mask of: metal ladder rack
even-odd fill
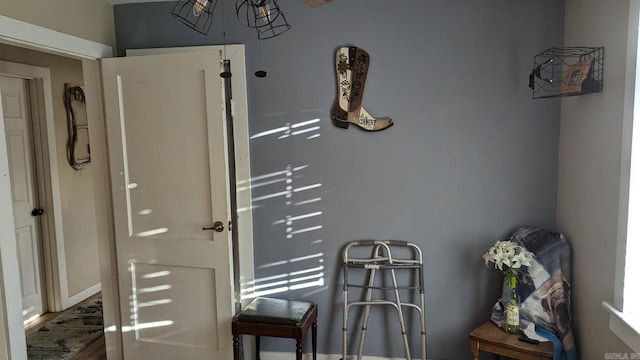
[[[410,242],[394,240],[378,241],[370,240],[348,242],[343,251],[343,271],[344,275],[343,290],[343,311],[342,360],[347,360],[347,336],[348,314],[350,309],[355,306],[364,306],[364,314],[360,336],[357,359],[362,359],[364,345],[371,306],[380,305],[392,306],[396,311],[401,331],[402,339],[407,360],[411,360],[411,356],[402,309],[404,307],[415,309],[419,314],[421,330],[421,340],[422,360],[426,360],[426,335],[423,263],[421,250],[418,246]],[[398,286],[395,270],[410,270],[418,272],[418,279],[412,284]],[[368,271],[368,281],[366,285],[353,284],[349,282],[349,272],[357,269]],[[392,286],[376,286],[375,277],[378,271],[389,271],[392,279]],[[401,302],[399,290],[413,290],[419,293],[419,303]],[[351,287],[367,289],[364,300],[349,302],[349,291]],[[372,290],[393,291],[392,299],[372,299]],[[354,252],[356,248],[370,248],[371,258],[354,257],[350,253]],[[411,256],[399,258],[392,256],[392,248],[406,255],[407,251],[400,251],[400,249],[408,249]]]

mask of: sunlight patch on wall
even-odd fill
[[[306,139],[312,139],[320,137],[319,131],[321,127],[317,125],[320,121],[319,117],[311,120],[303,121],[294,124],[286,123],[284,126],[260,132],[251,136],[250,139],[251,140],[271,135],[278,135],[277,139],[285,139],[293,136],[306,135]]]
[[[324,286],[324,266],[321,265],[309,268],[304,268],[311,263],[323,264],[323,253],[316,253],[300,257],[284,260],[262,265],[257,268],[262,269],[279,267],[284,265],[298,263],[304,267],[301,270],[273,275],[256,279],[247,283],[243,287],[243,299],[269,295],[295,290],[317,286]]]
[[[295,242],[295,246],[283,249],[279,259],[262,264],[256,264],[257,273],[262,275],[251,282],[243,284],[241,297],[245,299],[276,294],[305,289],[323,289],[325,285],[324,253],[318,250],[322,242],[320,231],[324,229],[322,222],[324,212],[320,209],[322,198],[320,194],[323,184],[317,181],[308,181],[309,177],[306,175],[311,168],[309,164],[299,165],[289,164],[283,169],[256,176],[252,180],[254,193],[253,206],[276,207],[285,210],[285,215],[271,222],[275,234],[282,234],[281,239]],[[292,132],[288,135],[293,136],[318,130],[312,127],[304,127],[315,124],[315,122],[301,122],[298,126],[292,126]]]
[[[298,220],[308,219],[309,218],[322,215],[322,211],[312,212],[313,213],[304,214],[296,216],[287,215],[286,219],[279,220],[273,223],[275,225],[282,224],[286,224],[286,238],[291,239],[294,235],[303,233],[322,229],[323,227],[322,225],[318,225],[310,226],[305,228],[295,229],[293,227],[294,222]]]
[[[324,278],[325,274],[322,270],[311,275],[296,277],[295,273],[282,274],[278,276],[270,277],[262,279],[257,279],[254,286],[245,286],[241,298],[244,299],[270,295],[295,290],[324,285]],[[314,272],[325,268],[321,266],[313,269],[308,270]],[[261,282],[266,279],[272,279],[264,283]],[[286,277],[282,280],[275,280],[281,277]]]
[[[324,212],[322,207],[323,182],[315,176],[309,176],[314,164],[296,163],[289,159],[290,153],[286,153],[274,161],[281,162],[264,173],[253,176],[250,181],[239,184],[239,188],[252,191],[252,210],[260,209],[268,214],[271,227],[265,234],[265,242],[272,238],[278,240],[274,243],[279,249],[273,248],[257,256],[255,280],[241,285],[241,297],[245,299],[300,290],[309,289],[307,295],[325,288],[326,275],[324,261],[325,253],[321,250]],[[311,113],[316,111],[311,110],[304,114],[292,115],[306,120],[286,121],[287,114],[277,114],[269,116],[279,117],[273,121],[284,120],[270,129],[263,129],[250,136],[252,143],[265,141],[310,140],[320,138],[322,123],[319,116]]]

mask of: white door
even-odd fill
[[[37,208],[37,199],[34,191],[35,187],[29,112],[27,105],[26,81],[18,78],[12,78],[0,76],[0,84],[8,156],[16,240],[19,264],[23,308],[22,312],[24,323],[43,313],[43,297],[41,279],[39,231],[37,216],[32,215],[32,211]]]
[[[224,118],[220,52],[203,52],[195,54],[176,54],[107,59],[102,60],[106,119],[112,186],[124,354],[125,359],[231,359],[232,341],[230,327],[233,307],[229,210],[226,130]],[[218,220],[223,227],[216,230],[210,229]]]

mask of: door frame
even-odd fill
[[[54,251],[56,237],[61,236],[60,198],[58,189],[52,189],[50,180],[52,173],[57,173],[57,164],[48,164],[45,159],[49,157],[49,146],[51,142],[48,133],[53,129],[45,121],[53,118],[47,113],[51,98],[50,90],[46,92],[47,85],[50,81],[49,69],[40,67],[20,64],[0,60],[0,76],[7,78],[16,78],[24,81],[25,98],[23,100],[27,108],[26,125],[29,129],[30,156],[27,160],[32,172],[33,200],[33,207],[48,209],[39,218],[35,218],[34,224],[38,243],[34,249],[38,258],[38,266],[37,270],[40,284],[38,291],[41,299],[43,313],[57,308],[59,297],[55,292],[60,288],[54,261],[57,257]]]
[[[0,337],[0,354],[12,359],[26,359],[26,344],[22,319],[22,306],[20,300],[20,282],[15,276],[18,272],[18,263],[16,255],[16,241],[13,232],[13,215],[1,219],[0,244],[0,270],[3,286],[0,291],[0,332],[7,335]],[[108,46],[0,15],[0,42],[10,45],[53,54],[76,59],[83,60],[83,74],[86,61],[112,56],[112,48]],[[42,229],[44,233],[51,231],[62,240],[62,224],[57,165],[55,134],[53,123],[53,100],[49,70],[47,68],[11,63],[12,74],[1,71],[7,75],[33,79],[32,84],[39,89],[38,104],[39,114],[34,113],[34,121],[45,123],[41,130],[47,135],[40,139],[46,141],[44,151],[51,154],[43,165],[49,172],[48,182],[51,189],[47,196],[53,202],[49,204],[53,214],[49,230]],[[0,143],[0,210],[11,215],[11,197],[6,154],[6,147],[3,128]],[[102,262],[109,264],[109,259],[103,260],[104,256],[100,258],[101,266],[101,280],[105,289],[104,282],[109,283],[111,273],[103,271]],[[57,310],[64,306],[59,293],[54,296],[48,296],[49,299],[59,299],[52,305],[48,299],[50,309]],[[94,192],[105,197],[105,191],[94,185]],[[52,261],[53,268],[58,269],[56,261],[65,261],[59,258]],[[98,223],[108,222],[108,218],[97,218]],[[47,289],[53,282],[47,278]],[[100,122],[102,118],[95,118],[94,121]],[[38,136],[38,129],[34,129],[34,133]],[[105,136],[98,134],[90,134],[91,136]],[[102,149],[94,149],[100,154]],[[60,251],[51,251],[54,255]],[[40,119],[35,119],[36,114]]]
[[[82,60],[83,75],[86,92],[86,106],[92,152],[92,162],[95,169],[94,188],[102,289],[104,318],[107,357],[111,360],[122,358],[122,342],[120,331],[119,297],[117,283],[118,279],[111,200],[104,113],[99,59],[113,57],[113,50],[110,46],[0,15],[0,42],[15,46]],[[241,100],[236,100],[234,107],[234,139],[236,150],[235,156],[238,187],[243,189],[237,192],[239,208],[245,212],[245,220],[239,242],[241,250],[240,290],[248,289],[254,277],[251,192],[248,121],[244,49],[228,55],[233,64],[241,64],[242,75],[234,70],[232,85],[234,89],[243,89],[240,93]],[[20,285],[18,280],[9,275],[18,273],[18,259],[7,255],[16,253],[15,236],[13,232],[13,216],[0,218],[0,283],[5,284],[0,289],[0,332],[6,335],[0,337],[0,358],[26,359],[26,346],[21,314]],[[0,152],[0,210],[5,211],[5,199],[11,199],[8,176],[2,176],[8,172],[6,155]],[[0,149],[6,148],[3,129],[1,130]],[[250,298],[251,294],[241,293],[243,298]],[[12,214],[10,206],[7,213]]]
[[[47,310],[61,311],[65,303],[63,294],[67,293],[66,268],[60,265],[65,263],[64,252],[64,241],[62,219],[62,204],[58,179],[58,166],[56,154],[56,144],[53,111],[53,99],[50,72],[47,68],[4,61],[0,61],[0,75],[19,78],[27,80],[28,87],[30,112],[31,117],[29,121],[32,128],[32,138],[39,141],[33,141],[33,157],[29,160],[38,171],[35,186],[36,199],[39,206],[49,210],[39,218],[39,226],[42,248],[42,269],[44,269],[43,288],[46,300],[43,304]],[[7,249],[13,249],[16,244],[15,235],[1,239],[0,246],[3,252]],[[13,272],[9,269],[3,269],[5,284],[12,284],[7,277],[18,272]],[[10,286],[5,286],[5,292],[21,294],[20,283],[15,291]],[[4,213],[11,202],[6,203],[3,201],[0,205]],[[0,151],[6,157],[6,143]],[[7,305],[14,304],[7,299]],[[14,254],[17,252],[7,252],[7,254]],[[23,332],[25,327],[21,326]],[[11,221],[13,227],[13,217]]]
[[[67,274],[62,212],[62,203],[59,182],[58,170],[57,147],[53,109],[53,99],[50,70],[45,67],[23,64],[0,60],[0,75],[18,78],[26,80],[29,99],[30,117],[29,121],[32,130],[33,148],[33,154],[30,160],[36,171],[35,176],[36,180],[35,184],[36,202],[37,206],[47,210],[40,218],[38,227],[40,231],[41,241],[43,280],[43,293],[46,298],[44,304],[45,310],[54,311],[61,311],[94,294],[100,290],[100,284],[94,285],[76,294],[70,295],[68,289]]]

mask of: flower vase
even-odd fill
[[[504,327],[506,332],[509,334],[520,334],[520,311],[521,303],[519,295],[517,291],[517,279],[514,277],[509,277],[509,289],[503,301],[504,307],[504,317],[505,323]]]

